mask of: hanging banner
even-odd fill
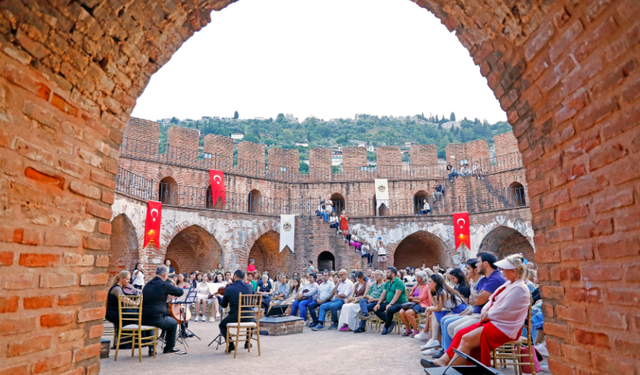
[[[210,170],[210,181],[212,197],[212,207],[217,203],[219,198],[223,198],[222,199],[223,204],[225,204],[226,190],[225,192],[224,176],[223,171],[214,170]]]
[[[294,244],[295,222],[295,215],[281,215],[280,231],[279,252],[282,252],[286,245],[294,253]]]
[[[471,248],[470,244],[470,240],[469,217],[468,212],[463,212],[459,213],[454,213],[453,216],[454,233],[455,243],[455,248],[458,249],[462,243],[469,249]]]
[[[389,198],[388,179],[374,179],[374,183],[376,191],[376,215],[379,215],[379,211],[380,207],[384,204],[388,210],[389,208]]]
[[[160,248],[160,233],[161,223],[162,203],[154,201],[148,201],[146,219],[145,224],[145,228],[144,243],[143,248],[146,247],[151,240],[156,247],[156,248]]]

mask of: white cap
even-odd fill
[[[505,258],[495,263],[495,266],[502,269],[507,269],[509,270],[514,269],[517,267],[510,262],[510,261]]]

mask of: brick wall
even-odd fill
[[[460,160],[467,160],[470,166],[473,164],[473,160],[485,160],[489,158],[489,152],[488,143],[483,140],[477,140],[472,142],[457,144],[448,144],[445,149],[447,163],[456,167],[459,172],[461,168]]]
[[[367,166],[367,149],[360,147],[342,147],[343,167],[346,171],[348,169],[352,169],[359,170],[363,166]]]
[[[517,140],[512,132],[505,133],[494,136],[494,143],[496,156],[506,155],[504,154],[518,153],[520,152],[517,144]]]
[[[131,117],[127,123],[126,129],[124,133],[124,137],[130,138],[130,142],[127,145],[128,149],[141,151],[143,149],[147,152],[154,153],[158,153],[159,137],[160,131],[159,124],[155,122],[138,118]],[[133,140],[142,141],[137,143]]]
[[[2,291],[1,333],[6,351],[0,352],[0,370],[6,373],[34,373],[46,368],[62,355],[66,360],[52,371],[91,374],[99,372],[99,340],[104,304],[111,211],[118,150],[129,115],[153,73],[162,67],[183,42],[209,22],[211,11],[224,9],[230,0],[211,1],[194,4],[178,1],[173,7],[160,2],[94,2],[89,6],[16,1],[2,4],[0,51],[0,115],[4,121],[0,133],[0,169],[2,173],[0,232],[0,287]],[[640,10],[637,0],[568,0],[540,3],[492,1],[474,3],[472,9],[455,2],[417,0],[417,4],[433,12],[469,52],[507,116],[519,144],[527,174],[544,307],[550,370],[558,374],[637,374],[640,361],[634,349],[640,339],[637,306],[630,302],[637,296],[639,255],[638,196],[640,127],[637,122],[640,94],[637,41]],[[30,352],[33,337],[44,337],[41,350]]]
[[[299,152],[297,149],[293,149],[272,148],[268,150],[269,171],[282,171],[281,168],[285,168],[285,172],[289,174],[298,174],[299,168]]]
[[[314,180],[319,181],[326,181],[330,180],[331,176],[332,167],[331,152],[331,148],[310,148],[309,153],[309,170],[310,174]]]
[[[204,138],[204,152],[212,155],[213,163],[216,170],[230,170],[233,165],[233,158],[234,146],[233,139],[229,137],[226,137],[214,134],[207,134]]]
[[[402,162],[400,146],[380,146],[376,149],[377,159],[377,166],[401,166]]]
[[[252,170],[261,171],[265,170],[266,166],[265,161],[265,152],[266,146],[263,144],[258,144],[246,141],[242,141],[237,145],[238,155],[238,167]]]
[[[437,164],[438,163],[437,152],[437,146],[434,144],[430,145],[415,145],[411,146],[410,152],[411,162],[412,167],[418,167]]]
[[[171,154],[172,158],[176,153],[180,159],[195,160],[198,156],[198,152],[200,131],[196,129],[189,129],[176,126],[172,126],[167,131],[167,144],[168,148],[167,152]]]

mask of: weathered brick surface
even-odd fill
[[[635,0],[539,2],[535,3],[492,1],[463,4],[457,2],[416,0],[417,4],[434,12],[470,53],[508,117],[521,150],[529,184],[548,187],[532,194],[533,225],[537,233],[536,253],[542,283],[551,293],[544,306],[586,309],[606,303],[610,312],[627,317],[627,326],[599,327],[587,316],[586,323],[567,320],[546,311],[545,332],[558,348],[549,360],[551,371],[558,374],[633,373],[640,365],[637,354],[629,349],[640,340],[637,313],[637,278],[633,273],[640,257],[632,242],[640,232],[632,220],[638,212],[638,195],[640,131],[637,121],[640,94],[637,41],[640,8]],[[104,273],[105,267],[79,267],[63,264],[52,270],[19,264],[21,253],[48,254],[86,251],[81,246],[87,230],[99,230],[72,224],[87,219],[105,222],[104,212],[86,212],[89,202],[101,207],[94,197],[75,194],[68,185],[76,180],[111,193],[118,147],[134,104],[153,73],[165,64],[182,43],[210,21],[209,11],[223,9],[230,0],[212,0],[198,3],[117,2],[65,3],[3,2],[0,23],[0,85],[5,93],[0,99],[0,156],[2,177],[0,226],[13,228],[8,240],[4,230],[0,230],[4,251],[15,255],[1,257],[0,282],[4,298],[21,297],[26,285],[31,297],[52,294],[51,288],[67,293],[104,288],[97,285],[79,285],[80,273]],[[55,313],[49,308],[30,310],[26,317],[20,303],[17,311],[1,313],[0,329],[5,347],[15,347],[29,338],[46,337],[55,326],[73,326],[82,331],[87,323],[74,323],[78,311],[92,306],[80,304]],[[52,336],[50,350],[0,358],[0,373],[34,373],[33,363],[70,350]],[[92,372],[98,362],[98,338],[84,340],[63,371]],[[587,203],[591,208],[586,216],[564,221],[557,220],[558,212]],[[264,148],[251,156],[246,148],[242,160],[239,146],[239,160],[264,161]],[[561,248],[590,248],[565,259]],[[624,246],[619,255],[611,252],[606,245],[621,240]],[[611,281],[598,267],[614,269],[619,277]],[[634,194],[617,204],[611,199],[629,190]],[[73,240],[67,242],[49,233],[62,233]],[[8,279],[24,274],[21,286]],[[242,248],[239,259],[246,259],[251,248]],[[353,167],[366,165],[366,157]]]

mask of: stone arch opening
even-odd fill
[[[331,271],[331,270],[335,270],[335,259],[334,255],[330,252],[328,251],[324,251],[319,254],[317,259],[318,269],[321,274],[325,269]]]
[[[508,189],[508,198],[512,207],[526,206],[525,188],[522,184],[516,181],[511,184]]]
[[[223,263],[224,260],[221,247],[215,237],[206,230],[195,224],[184,229],[175,235],[167,247],[164,260],[168,259],[172,261],[172,265],[176,272],[187,273],[197,270],[202,272],[215,269],[218,263]]]
[[[159,182],[159,186],[158,190],[159,194],[157,199],[164,204],[177,204],[178,200],[177,194],[178,186],[174,178],[170,177],[165,177]]]
[[[210,185],[206,188],[204,200],[205,202],[205,207],[211,209],[217,209],[219,210],[223,208],[223,202],[221,197],[218,198],[217,202],[213,203],[212,190],[211,185]]]
[[[111,223],[112,232],[110,239],[110,248],[108,253],[109,261],[108,273],[111,277],[123,270],[127,270],[132,271],[135,265],[139,260],[138,240],[136,235],[135,228],[128,217],[124,214],[120,214],[113,219]]]
[[[418,214],[422,209],[423,211],[424,204],[425,202],[429,202],[429,195],[426,191],[422,190],[420,190],[414,194],[413,202],[414,210],[414,214]]]
[[[247,211],[251,213],[257,213],[261,212],[261,206],[262,196],[261,192],[257,189],[254,189],[249,192],[247,202]]]
[[[512,254],[523,252],[525,257],[529,260],[533,261],[534,257],[534,250],[527,238],[516,230],[505,226],[500,226],[495,228],[484,237],[481,243],[478,252],[492,252],[500,259]]]
[[[427,231],[418,231],[404,238],[398,245],[393,253],[394,261],[394,266],[399,269],[404,268],[408,266],[413,268],[420,267],[424,264],[430,268],[437,264],[449,266],[452,265],[449,248],[444,241],[437,236]]]
[[[341,215],[342,213],[345,209],[346,208],[345,203],[345,199],[343,195],[339,193],[333,193],[330,198],[333,204],[334,211],[335,211],[337,215]]]
[[[281,252],[279,252],[279,243],[280,235],[278,232],[271,230],[260,236],[254,243],[249,253],[249,259],[254,259],[256,268],[259,272],[268,271],[272,277],[278,272],[282,272],[289,274],[291,264],[291,251],[286,248]]]

